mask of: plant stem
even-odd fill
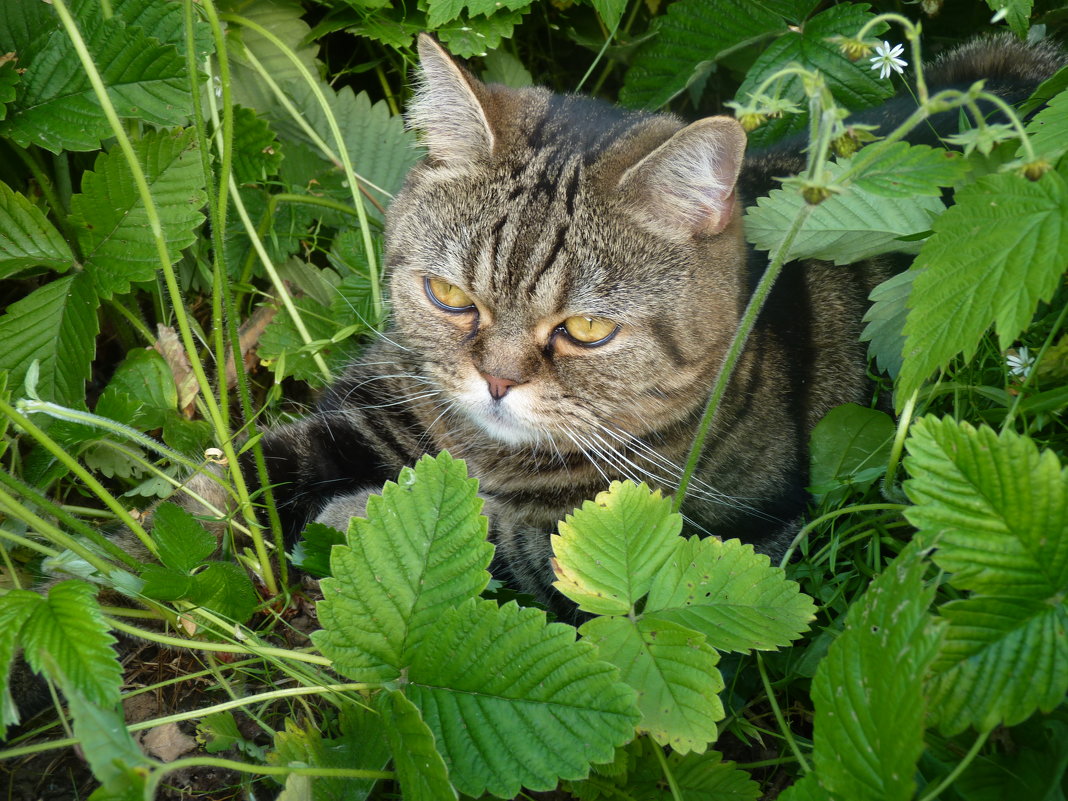
[[[778,277],[786,260],[786,256],[794,240],[803,227],[814,207],[806,203],[798,212],[775,252],[769,265],[749,300],[714,384],[696,433],[679,486],[675,493],[672,510],[677,511],[681,508],[690,482],[698,464],[707,435],[729,383],[730,379],[760,312]]]
[[[811,521],[801,528],[790,544],[779,563],[781,568],[788,564],[796,547],[803,541],[814,528],[840,516],[862,512],[886,510],[904,510],[907,505],[892,503],[877,503],[875,504],[864,504],[846,507],[829,512]]]
[[[662,747],[649,737],[652,748],[660,763],[662,772],[668,784],[673,801],[683,801],[682,794],[665,755]]]
[[[156,782],[166,773],[186,768],[201,767],[212,767],[260,775],[284,776],[293,774],[310,776],[375,779],[391,779],[395,776],[394,772],[343,768],[276,766],[246,763],[219,758],[207,757],[193,757],[178,760],[161,766],[153,776]]]
[[[943,791],[949,787],[971,763],[989,736],[992,730],[987,730],[980,733],[971,747],[962,759],[946,777],[932,790],[923,796],[919,801],[935,801]]]
[[[762,682],[770,705],[784,738],[805,774],[811,772],[811,768],[801,751],[792,734],[787,724],[776,699],[760,653],[756,652],[756,659]]]
[[[915,408],[918,396],[918,389],[910,396],[902,410],[892,446],[886,474],[882,483],[882,489],[884,497],[893,497],[898,494],[893,487],[899,463],[903,452],[904,444]]]

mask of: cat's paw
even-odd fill
[[[315,518],[314,522],[322,524],[343,532],[348,531],[349,521],[352,517],[364,517],[367,501],[370,495],[375,494],[376,490],[369,488],[335,497],[326,503]]]

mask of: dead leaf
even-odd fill
[[[188,419],[192,419],[195,408],[195,399],[199,392],[199,387],[183,346],[174,328],[160,323],[157,327],[158,338],[153,347],[162,355],[170,368],[177,388],[179,409]]]
[[[177,724],[172,722],[150,729],[141,736],[140,740],[142,748],[148,756],[155,757],[164,762],[171,762],[179,757],[196,749],[197,745],[195,739],[183,733],[179,728]]]

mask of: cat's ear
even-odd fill
[[[422,33],[418,39],[420,62],[418,82],[414,98],[409,107],[407,117],[408,125],[421,132],[431,160],[452,167],[461,167],[489,158],[494,144],[494,135],[476,88],[481,86],[476,79],[456,63],[446,51],[428,35]]]
[[[746,145],[746,136],[740,124],[732,118],[720,116],[703,119],[686,126],[624,173],[619,188],[635,197],[635,211],[641,220],[655,230],[672,232],[687,237],[720,233],[731,220],[735,210],[734,192]]]

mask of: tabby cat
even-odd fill
[[[326,392],[313,416],[268,432],[262,443],[289,537],[313,519],[344,529],[372,491],[422,454],[446,449],[478,477],[496,551],[493,574],[561,611],[568,606],[552,589],[549,536],[561,518],[616,479],[631,478],[672,493],[716,373],[767,256],[746,245],[741,209],[802,166],[797,143],[743,159],[746,135],[733,118],[709,117],[688,125],[673,115],[625,111],[594,99],[482,84],[454,62],[431,38],[420,37],[421,82],[408,119],[422,134],[429,155],[413,169],[388,212],[387,265],[391,275],[392,327]],[[847,269],[810,261],[787,268],[757,324],[722,407],[682,510],[696,531],[743,539],[774,556],[792,536],[806,504],[807,441],[814,424],[834,405],[872,400],[865,349],[858,339],[870,289],[889,274],[887,263],[873,262]],[[1007,38],[975,52],[999,52],[1002,64],[978,67],[1013,83],[1026,67],[1049,73],[1048,58]],[[957,70],[952,56],[942,70]]]

